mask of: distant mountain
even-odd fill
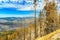
[[[9,21],[13,21],[19,19],[15,17],[6,17],[4,18],[0,18],[1,19]],[[18,18],[21,20],[22,20],[22,18]]]
[[[0,18],[0,20],[3,19],[1,20],[13,21],[15,20],[22,21],[25,19],[30,19],[34,17],[3,17],[5,18]]]
[[[17,29],[19,27],[25,27],[23,26],[28,27],[30,22],[35,22],[33,21],[34,17],[3,17],[5,18],[0,18],[0,31],[4,31],[9,30]],[[25,22],[24,23],[24,21],[25,21]],[[4,30],[2,30],[2,29],[3,29]]]

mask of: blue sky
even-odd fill
[[[34,16],[34,7],[32,6],[34,6],[33,2],[35,1],[31,0],[9,0],[11,1],[7,0],[0,0],[0,17],[27,17]],[[37,16],[39,14],[39,10],[42,8],[39,9],[37,7],[36,14],[37,12]],[[41,4],[41,0],[38,0],[37,3],[39,4],[40,3]],[[40,5],[36,6],[38,7]],[[41,6],[42,6],[43,5],[41,5]]]
[[[0,0],[0,17],[30,17],[30,16],[34,17],[34,7],[32,6],[34,6],[33,2],[35,1],[32,0]],[[42,10],[45,4],[43,0],[37,0],[36,13],[37,17],[40,11],[41,10]]]

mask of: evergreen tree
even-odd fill
[[[51,32],[52,32],[57,29],[58,25],[58,21],[57,10],[57,4],[53,1],[54,2],[50,2],[46,3],[45,7],[44,8],[46,12],[46,26],[45,30],[47,34]]]

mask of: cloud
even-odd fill
[[[34,10],[33,7],[33,5],[20,5],[20,7],[16,10]]]
[[[26,2],[22,2],[24,1],[22,0],[9,0],[13,3],[6,3],[6,2],[10,2],[7,0],[0,0],[0,2],[3,1],[5,2],[5,3],[0,3],[0,10],[2,8],[16,8],[16,10],[34,10],[34,6],[33,2],[35,1],[32,0],[24,0]],[[44,8],[45,3],[44,0],[37,0],[37,3],[36,10],[40,10]],[[20,2],[20,3],[16,3],[16,2]],[[26,4],[23,5],[23,3],[24,3]],[[22,4],[20,4],[21,2]],[[14,2],[15,2],[15,3],[14,4]]]
[[[5,2],[10,2],[8,1],[13,2],[22,2],[24,0],[0,0],[1,3],[2,1]]]
[[[7,4],[9,3],[2,3],[4,4],[0,5],[0,8],[16,8],[16,5],[11,3]]]
[[[34,8],[34,4],[30,4],[32,5],[28,5],[20,6],[21,7],[17,10],[35,10]],[[43,9],[44,5],[45,5],[43,1],[41,2],[40,0],[38,3],[37,1],[36,10],[39,10]]]
[[[15,3],[1,3],[0,4],[0,9],[3,8],[16,8],[18,10],[34,10],[34,5],[31,3],[33,3],[33,0],[24,0],[27,2],[25,3],[27,4],[23,5],[17,3],[13,4]],[[43,2],[42,2],[39,0],[38,5],[37,3],[36,9],[38,10],[42,9],[44,5]],[[21,1],[17,0],[10,0],[10,1],[14,1],[12,2],[17,1],[21,2],[22,4],[23,0],[19,0]],[[9,1],[8,0],[3,0],[5,2]],[[2,1],[2,0],[0,0],[0,2]],[[30,2],[31,4],[29,4]]]

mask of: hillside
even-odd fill
[[[60,29],[57,30],[47,35],[42,37],[39,37],[35,40],[60,40]]]

